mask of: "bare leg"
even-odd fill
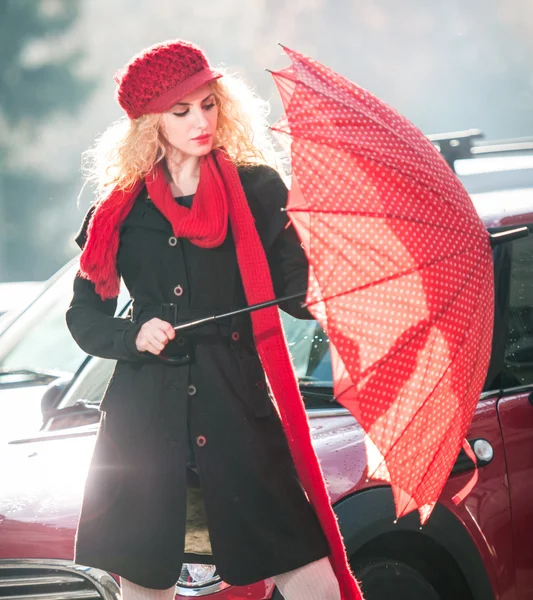
[[[175,594],[175,585],[165,590],[153,589],[140,586],[133,583],[121,577],[121,593],[122,600],[174,600]]]
[[[330,563],[329,559],[326,557],[317,561],[308,564],[295,570],[284,573],[273,577],[275,583],[285,600],[341,600],[340,590],[337,580]]]

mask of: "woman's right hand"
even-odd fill
[[[136,338],[136,347],[141,352],[146,351],[156,355],[160,354],[170,340],[174,339],[176,334],[173,326],[169,323],[158,318],[153,318],[143,324]]]

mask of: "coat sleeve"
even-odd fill
[[[282,209],[286,207],[289,192],[279,174],[273,169],[269,167],[261,167],[254,190],[262,212],[261,217],[256,219],[256,224],[263,240],[265,247],[275,291],[277,297],[303,292],[307,290],[308,280],[308,261],[297,234],[286,213]],[[306,301],[305,297],[280,304],[281,309],[297,318],[304,319],[310,319],[314,318],[308,310],[301,305]]]
[[[141,325],[133,323],[130,319],[114,317],[117,306],[117,299],[102,300],[95,290],[94,284],[90,281],[83,278],[78,273],[74,280],[72,300],[66,314],[67,325],[74,339],[82,350],[91,355],[109,359],[135,361],[146,357],[146,353],[137,351],[135,340]],[[75,238],[76,242],[82,250],[86,241],[87,227],[93,210],[92,206],[84,219],[83,223]]]

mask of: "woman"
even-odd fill
[[[333,600],[345,599],[358,598],[334,520],[319,520],[300,484],[303,467],[297,473],[281,421],[267,390],[265,371],[287,429],[289,425],[284,405],[298,394],[275,308],[191,330],[177,336],[172,325],[268,299],[274,295],[285,295],[306,289],[308,262],[284,211],[288,193],[278,173],[266,164],[270,151],[262,118],[246,90],[232,91],[233,80],[210,67],[203,52],[193,44],[179,40],[152,46],[133,58],[118,77],[117,99],[129,118],[107,130],[94,151],[92,176],[100,185],[100,198],[88,213],[76,239],[83,252],[66,321],[75,340],[89,354],[118,360],[101,405],[103,415],[87,480],[76,540],[76,562],[120,574],[123,598],[172,598],[183,561],[215,563],[221,577],[230,584],[245,585],[271,576],[286,599]],[[133,300],[131,319],[114,318],[121,276]],[[296,317],[311,318],[297,301],[282,307]],[[309,453],[308,427],[301,443]]]

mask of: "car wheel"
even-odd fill
[[[353,564],[352,568],[357,579],[361,585],[365,600],[389,600],[393,598],[397,600],[440,600],[440,596],[432,585],[417,571],[406,564],[393,559],[375,558],[370,558],[362,562]]]

